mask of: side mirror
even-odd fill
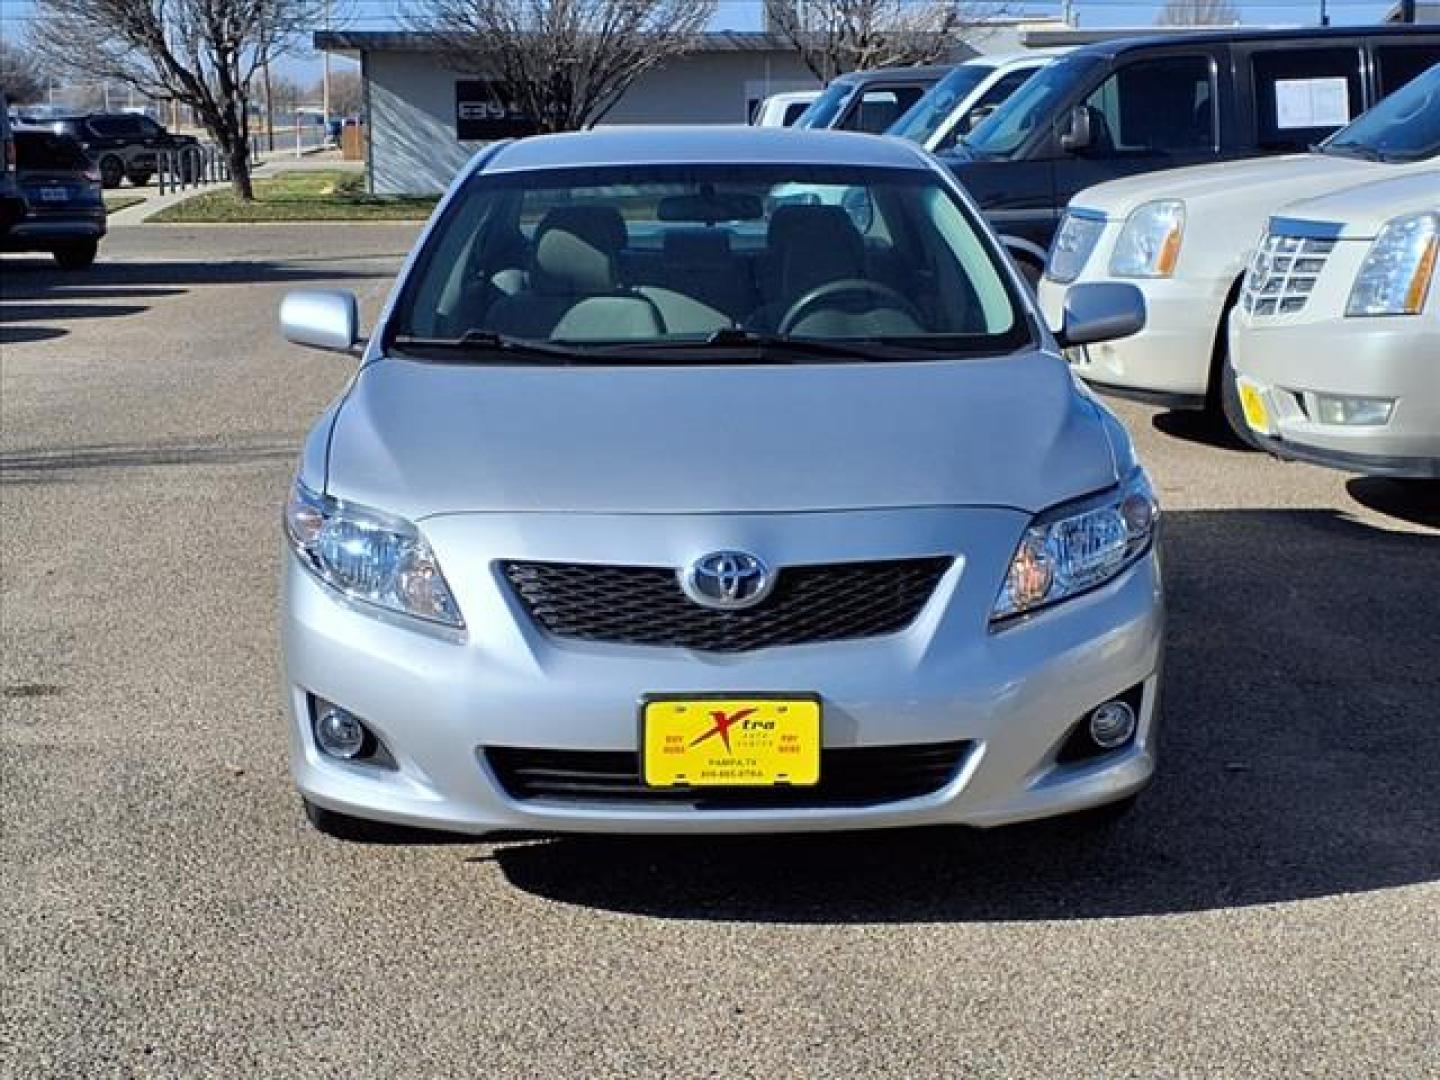
[[[1132,284],[1109,282],[1073,284],[1066,292],[1063,305],[1062,326],[1055,336],[1062,348],[1108,341],[1130,336],[1142,330],[1146,322],[1146,309],[1143,294]]]
[[[293,343],[321,349],[345,352],[350,351],[359,339],[359,320],[358,303],[354,294],[347,291],[295,290],[286,294],[280,307],[279,322],[282,335]]]
[[[1068,153],[1078,153],[1090,148],[1093,138],[1090,109],[1084,105],[1077,105],[1070,111],[1066,129],[1060,136],[1060,147]]]

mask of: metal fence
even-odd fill
[[[157,181],[160,195],[206,184],[229,181],[231,177],[230,161],[214,144],[199,144],[160,152],[157,161]],[[256,159],[252,151],[252,162]]]

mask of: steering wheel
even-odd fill
[[[791,333],[796,326],[816,309],[829,306],[847,306],[836,302],[839,297],[876,297],[886,306],[891,306],[901,311],[915,322],[918,329],[923,323],[923,318],[913,303],[893,288],[873,280],[852,278],[833,281],[813,289],[796,300],[787,310],[778,325],[777,332],[782,335]]]

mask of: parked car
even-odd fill
[[[770,127],[787,127],[793,125],[815,99],[819,97],[820,91],[815,90],[792,91],[773,94],[763,99],[756,108],[750,122],[753,126]]]
[[[16,171],[16,149],[13,137],[8,104],[4,95],[0,91],[0,238],[4,237],[9,228],[23,215],[25,207],[20,193]]]
[[[1440,479],[1440,287],[1435,284],[1440,256],[1440,170],[1439,166],[1401,178],[1384,180],[1286,206],[1272,219],[1248,269],[1241,300],[1230,319],[1231,348],[1244,415],[1260,445],[1275,455],[1365,474]],[[1316,268],[1302,273],[1303,259],[1314,251]]]
[[[106,233],[106,216],[98,173],[76,141],[68,136],[48,131],[19,129],[14,132],[17,161],[18,185],[26,207],[23,216],[7,230],[0,244],[9,251],[50,251],[61,267],[68,270],[86,269],[94,262],[100,240]]]
[[[1440,60],[1440,27],[1367,27],[1275,31],[1231,30],[1117,40],[1079,48],[1045,67],[943,157],[991,220],[1031,281],[1037,282],[1063,211],[1074,195],[1103,181],[1185,166],[1304,151]]]
[[[954,69],[952,65],[884,68],[852,72],[837,77],[795,121],[794,126],[802,128],[858,131],[878,134],[885,131],[931,87]]]
[[[158,170],[160,153],[181,151],[201,145],[193,136],[172,134],[148,116],[132,113],[100,113],[84,115],[36,117],[34,124],[74,137],[97,165],[104,188],[117,188],[125,178],[138,187],[146,184]],[[198,162],[182,157],[179,165],[183,173],[198,168]]]
[[[938,154],[951,148],[1055,57],[1071,51],[1067,48],[1025,50],[1015,53],[978,56],[959,65],[933,86],[884,133],[909,139]]]
[[[1055,242],[1040,293],[1042,307],[1052,321],[1060,317],[1066,287],[1072,282],[1134,281],[1146,296],[1148,319],[1145,331],[1131,339],[1071,352],[1076,372],[1098,390],[1178,409],[1215,409],[1243,439],[1249,437],[1229,358],[1226,327],[1229,313],[1239,299],[1244,268],[1270,214],[1288,202],[1369,181],[1415,173],[1432,175],[1440,156],[1440,67],[1439,63],[1309,153],[1154,174],[1101,185],[1078,195]],[[1303,244],[1293,282],[1295,290],[1310,287],[1331,245],[1322,237]]]
[[[356,378],[307,437],[290,501],[282,621],[293,770],[313,823],[341,834],[363,833],[367,820],[471,831],[753,832],[1008,822],[1128,803],[1153,772],[1163,621],[1155,496],[1122,425],[1075,382],[1007,257],[953,177],[913,143],[851,134],[740,127],[659,130],[621,127],[502,143],[483,150],[453,183],[369,336]],[[360,340],[353,294],[306,291],[285,298],[280,324],[292,342],[345,351]],[[1130,332],[1144,321],[1134,288],[1076,288],[1059,343]],[[875,213],[864,234],[838,206],[772,203],[767,192],[796,182],[865,188]]]

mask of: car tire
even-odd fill
[[[1043,274],[1043,268],[1037,265],[1028,259],[1015,256],[1014,260],[1016,266],[1029,289],[1032,296],[1038,295],[1038,290]]]
[[[69,244],[54,250],[53,255],[60,268],[67,271],[75,271],[87,269],[94,263],[98,252],[98,240]]]
[[[148,184],[153,175],[150,171],[142,171],[128,173],[127,178],[133,186],[142,187]]]
[[[1238,388],[1237,377],[1230,359],[1228,348],[1224,348],[1219,362],[1217,395],[1219,412],[1229,430],[1246,449],[1258,450],[1260,447],[1245,418]]]
[[[108,189],[118,188],[121,184],[125,174],[125,168],[123,160],[115,155],[105,155],[100,160],[98,165],[102,186]]]

